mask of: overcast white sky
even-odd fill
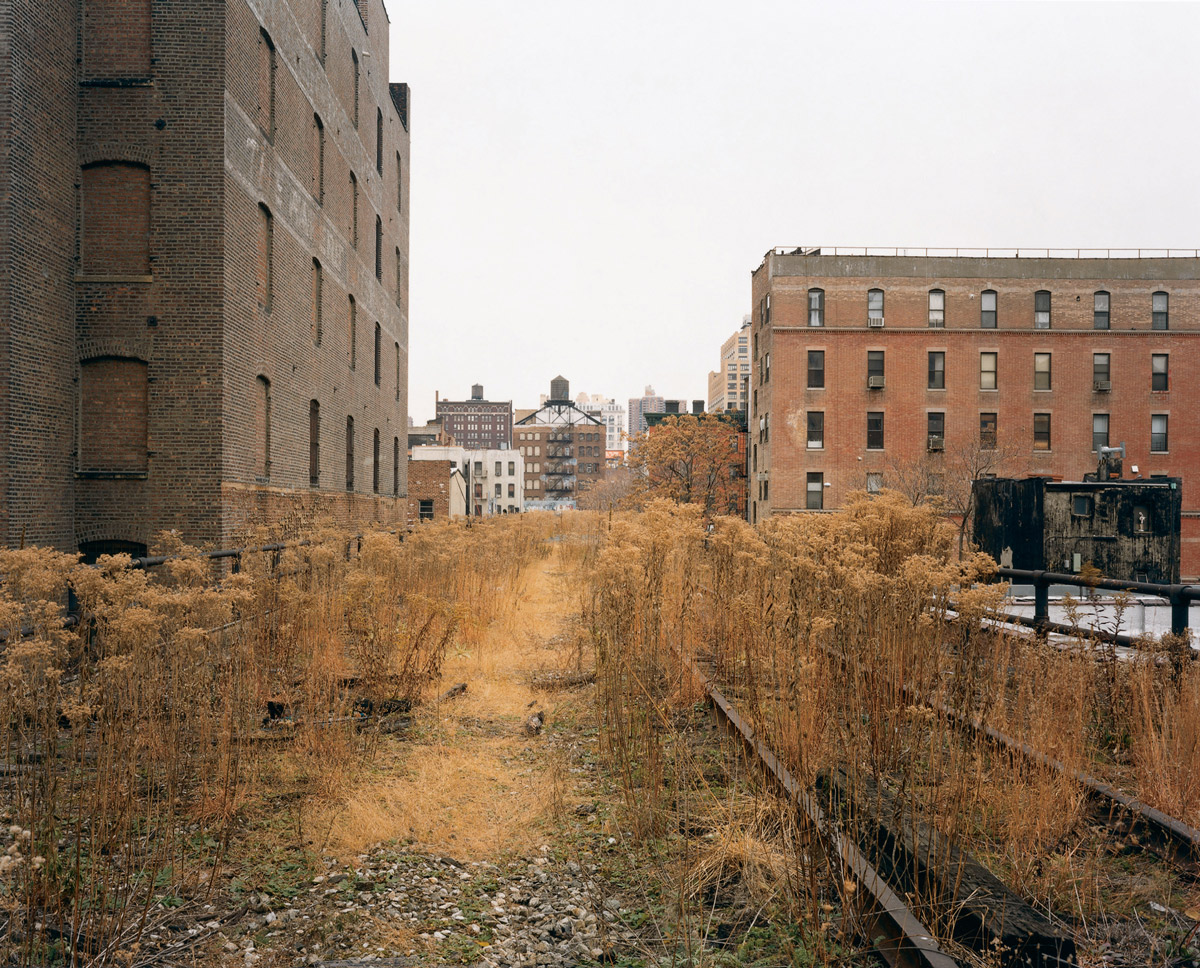
[[[488,397],[533,407],[559,372],[579,391],[626,399],[650,383],[665,397],[702,398],[722,342],[750,310],[749,275],[775,245],[1107,247],[1199,247],[1200,234],[1200,3],[815,3],[773,0],[387,0],[392,23],[391,79],[412,86],[410,411],[419,423],[433,416],[434,392],[460,400],[480,381]]]

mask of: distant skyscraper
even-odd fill
[[[628,410],[629,426],[629,435],[633,437],[645,432],[647,428],[645,417],[646,413],[662,412],[664,407],[664,399],[656,394],[652,386],[647,385],[643,396],[639,398],[630,398]]]
[[[710,372],[708,376],[708,395],[707,408],[711,413],[727,410],[747,410],[747,381],[750,371],[750,355],[749,340],[751,316],[746,314],[740,329],[732,334],[722,345],[719,370]]]
[[[576,406],[604,422],[606,429],[606,451],[624,450],[623,438],[626,426],[626,408],[612,398],[608,398],[601,394],[591,394],[579,393],[576,398]]]

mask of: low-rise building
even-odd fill
[[[524,509],[525,491],[525,460],[517,449],[470,450],[460,447],[425,446],[413,448],[412,461],[434,461],[449,460],[458,468],[465,482],[467,511],[468,516],[479,517],[501,514],[519,513]]]
[[[457,519],[465,516],[467,511],[467,490],[465,480],[460,468],[453,460],[408,460],[409,484],[407,524],[411,527],[424,523]]]

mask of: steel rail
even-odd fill
[[[858,929],[866,942],[878,950],[892,968],[958,968],[958,962],[941,950],[928,928],[913,914],[870,863],[856,845],[841,835],[827,819],[822,808],[799,783],[773,752],[757,737],[753,728],[690,658],[679,656],[683,665],[701,684],[718,715],[727,722],[769,775],[804,813],[867,894],[869,910],[858,912],[863,921]]]

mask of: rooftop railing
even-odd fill
[[[770,254],[781,256],[870,256],[926,258],[1013,258],[1066,259],[1140,259],[1163,258],[1200,258],[1200,249],[1156,248],[1129,248],[1111,249],[1089,248],[966,248],[944,247],[857,247],[835,246],[780,246],[772,249]]]

